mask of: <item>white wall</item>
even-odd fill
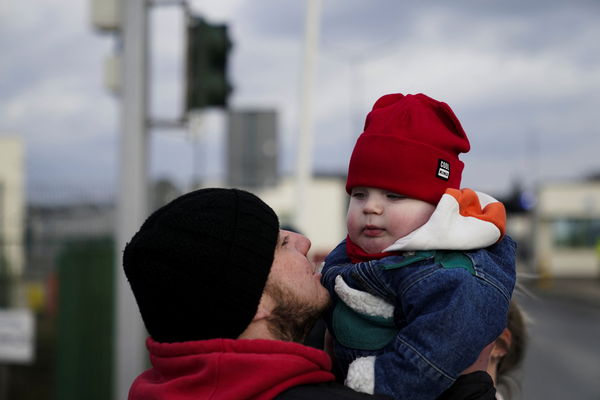
[[[568,183],[547,184],[540,188],[538,199],[535,248],[536,254],[536,264],[539,273],[549,277],[590,278],[600,277],[600,258],[595,248],[556,248],[553,243],[552,223],[558,218],[600,218],[600,182],[570,182]]]
[[[299,226],[293,226],[312,241],[311,251],[313,254],[330,252],[346,235],[346,213],[347,195],[345,191],[345,179],[338,177],[317,177],[313,178],[307,189],[308,204],[306,206],[306,221],[300,221]],[[279,217],[281,225],[293,224],[294,210],[296,206],[296,189],[292,178],[283,178],[277,187],[254,192],[255,194],[272,207]]]
[[[546,217],[585,217],[589,216],[600,217],[600,182],[574,182],[572,183],[550,184],[544,186],[540,189],[537,208],[541,216]]]
[[[13,137],[0,136],[0,184],[3,188],[0,193],[3,197],[0,201],[0,239],[4,246],[4,253],[12,272],[17,275],[22,274],[24,261],[24,199],[24,148],[21,139]]]

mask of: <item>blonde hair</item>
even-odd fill
[[[519,368],[524,358],[528,340],[526,325],[527,325],[527,319],[522,310],[514,300],[512,300],[509,307],[507,322],[507,328],[510,332],[510,343],[506,343],[504,338],[501,337],[497,339],[504,342],[503,344],[506,349],[506,353],[500,360],[498,364],[496,373],[497,379],[496,389],[501,398],[507,400],[517,400],[521,398],[521,376]]]

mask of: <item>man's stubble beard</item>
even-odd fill
[[[286,293],[282,285],[270,282],[266,283],[265,292],[270,295],[277,304],[268,320],[268,328],[271,333],[280,340],[287,341],[291,341],[301,343],[307,335],[313,326],[327,308],[330,302],[321,305],[315,304],[308,304],[290,292]]]

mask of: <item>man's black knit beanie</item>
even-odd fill
[[[159,342],[177,342],[217,338],[236,338],[244,331],[255,315],[272,264],[279,231],[279,221],[273,210],[255,195],[238,189],[218,189],[214,188],[194,191],[178,198],[153,213],[124,248],[123,265],[146,327],[153,339]]]

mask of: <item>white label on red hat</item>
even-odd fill
[[[449,179],[450,171],[450,163],[444,160],[440,159],[438,161],[438,166],[437,177],[441,178],[442,179],[447,180]]]

